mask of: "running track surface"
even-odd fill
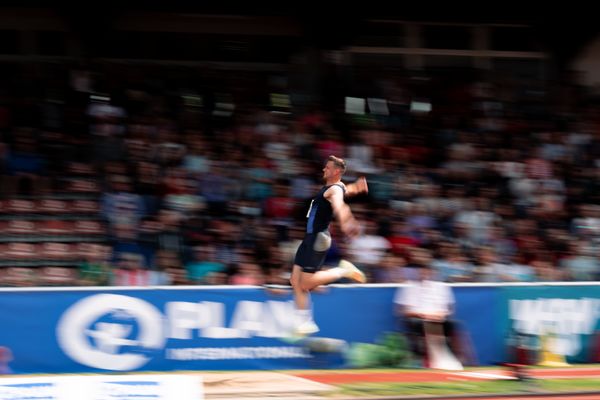
[[[481,370],[450,372],[429,370],[417,371],[400,371],[396,372],[388,371],[361,372],[347,371],[338,371],[330,373],[325,371],[305,372],[298,373],[294,375],[321,383],[334,385],[339,384],[366,382],[432,382],[455,381],[475,381],[499,379],[513,379],[513,373],[507,369],[491,369],[489,370]],[[596,378],[600,379],[600,368],[555,368],[551,369],[526,369],[527,374],[534,378],[541,379]]]
[[[600,394],[592,394],[570,395],[547,395],[542,396],[531,396],[499,397],[469,397],[464,399],[473,400],[533,400],[535,399],[542,400],[600,400]],[[453,397],[451,400],[460,400],[460,398]],[[442,400],[442,398],[438,398],[438,400]]]
[[[367,372],[339,371],[334,373],[320,372],[309,372],[296,374],[296,376],[326,384],[334,385],[339,384],[366,382],[428,382],[488,380],[495,379],[514,379],[512,371],[506,370],[493,369],[489,370],[483,370],[452,372],[448,372],[428,370],[419,371],[377,372]],[[600,378],[600,368],[570,368],[566,369],[526,369],[529,376],[539,379]],[[463,399],[474,400],[592,400],[600,400],[600,393],[591,393],[589,394],[565,394],[523,395],[497,397],[497,396],[466,397]],[[459,400],[459,397],[453,396],[451,400]],[[440,400],[444,397],[436,397]]]

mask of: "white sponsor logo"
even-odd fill
[[[65,376],[45,378],[30,377],[12,378],[0,378],[0,400],[200,400],[204,399],[202,379],[198,376],[184,375],[145,375],[113,375]]]
[[[227,323],[225,304],[216,302],[167,302],[163,313],[150,304],[138,298],[112,294],[101,294],[88,297],[76,303],[63,314],[57,326],[57,339],[60,346],[67,355],[78,363],[95,368],[117,371],[135,370],[150,361],[149,352],[164,349],[167,339],[190,340],[200,338],[223,339],[238,339],[256,337],[274,338],[287,336],[292,328],[293,303],[289,302],[273,301],[262,302],[252,301],[241,301],[236,304],[228,324]],[[266,347],[256,352],[245,352],[256,358],[305,358],[304,352],[290,352],[288,348]],[[232,357],[230,353],[204,358],[187,357],[183,355],[183,349],[166,349],[167,359],[228,359]]]
[[[0,399],[5,400],[28,400],[32,399],[39,400],[54,400],[56,390],[54,385],[50,383],[46,384],[30,384],[26,383],[10,384],[6,384],[0,380]]]
[[[551,336],[550,348],[554,353],[566,356],[576,356],[581,350],[581,336],[594,333],[600,313],[600,299],[590,298],[570,299],[548,298],[537,298],[539,299],[511,300],[509,304],[509,314],[513,322],[513,328],[520,333],[542,336],[547,335]]]
[[[111,294],[99,294],[81,300],[64,313],[57,327],[57,335],[58,343],[66,354],[74,360],[82,364],[96,368],[123,371],[139,368],[149,361],[149,357],[143,354],[126,351],[135,347],[141,349],[158,349],[162,347],[165,341],[162,325],[162,314],[154,307],[145,301],[127,296]],[[138,329],[137,335],[131,338],[131,331],[136,325]],[[99,321],[101,317],[111,316],[111,322]]]

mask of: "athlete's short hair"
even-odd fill
[[[343,174],[346,170],[346,162],[341,158],[339,158],[333,155],[330,155],[327,160],[328,162],[330,161],[338,168],[342,170],[342,172]]]

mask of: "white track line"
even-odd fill
[[[471,377],[483,379],[488,379],[490,380],[495,379],[512,380],[516,379],[515,377],[511,377],[511,376],[493,373],[471,372],[456,372],[454,373],[450,373],[448,374],[453,375],[465,377]]]

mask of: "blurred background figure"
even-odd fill
[[[13,356],[11,351],[8,347],[0,346],[0,375],[5,375],[13,373],[10,367],[9,364],[13,359]]]
[[[423,362],[425,366],[435,355],[427,353],[432,350],[427,343],[425,324],[430,323],[441,325],[441,330],[449,348],[454,350],[455,355],[457,348],[455,344],[455,324],[451,318],[454,311],[454,298],[451,288],[442,282],[435,280],[434,275],[435,271],[427,264],[414,264],[413,268],[417,269],[417,279],[408,281],[406,288],[398,288],[395,297],[396,313],[401,319],[401,323],[405,328],[412,351],[416,358],[417,362]]]

